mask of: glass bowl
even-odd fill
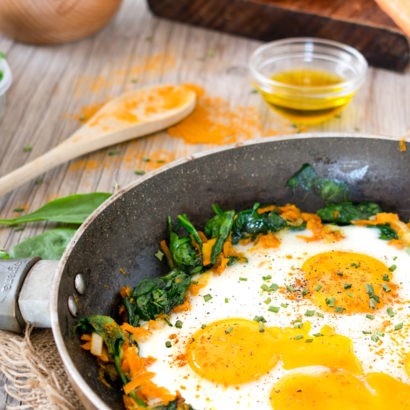
[[[249,67],[253,83],[269,106],[296,123],[316,123],[321,122],[333,116],[342,110],[357,92],[365,81],[368,65],[362,54],[352,47],[333,41],[314,38],[289,38],[268,43],[256,49],[250,58]]]

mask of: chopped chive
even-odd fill
[[[269,297],[263,302],[266,304],[270,304],[271,302],[271,298]]]
[[[395,331],[399,330],[403,328],[403,323],[399,323],[395,325],[394,328]]]
[[[370,298],[369,305],[371,309],[375,309],[376,307],[376,303],[374,299],[372,298],[371,300]]]
[[[272,278],[272,276],[270,275],[266,275],[268,276],[263,276],[262,279],[266,281],[267,280],[273,279]]]
[[[202,324],[201,327],[201,329],[205,329],[206,328],[206,324]]]
[[[367,283],[365,284],[367,295],[368,293],[369,297],[373,297],[374,295],[374,290],[372,285]]]
[[[312,343],[314,339],[310,338],[306,339],[305,338],[305,343]]]
[[[305,295],[309,294],[309,290],[305,288],[302,290],[302,296],[307,296]]]
[[[165,346],[168,348],[170,348],[172,345],[171,341],[167,340],[165,343]]]
[[[351,298],[353,298],[353,294],[351,292],[347,292],[346,295]]]
[[[346,289],[346,290],[351,288],[352,286],[353,285],[349,283],[345,283],[344,285],[344,289]]]
[[[230,334],[232,332],[233,328],[231,325],[227,330],[225,330],[226,335],[227,334]]]
[[[279,289],[279,285],[278,285],[274,283],[272,283],[272,284],[268,286],[267,284],[263,284],[261,287],[261,288],[263,291],[267,291],[268,292],[273,291],[273,292],[278,290]]]
[[[160,250],[159,250],[155,253],[155,257],[160,261],[162,261],[164,256],[164,253]]]
[[[334,309],[335,312],[338,313],[344,313],[342,312],[346,309],[345,308],[340,306],[336,306]]]
[[[376,331],[375,334],[380,337],[382,337],[386,334],[384,332],[380,331]]]
[[[383,284],[382,286],[384,291],[387,293],[391,292],[391,288],[386,284]]]
[[[389,282],[390,280],[390,278],[388,274],[384,274],[382,278],[383,280],[384,281]]]
[[[301,334],[297,334],[299,335],[294,336],[294,340],[300,340],[304,338],[305,337]]]
[[[314,316],[315,312],[314,310],[306,310],[305,314],[304,315],[308,317]]]
[[[108,152],[108,156],[116,156],[122,153],[121,152],[120,150],[113,150]]]
[[[262,316],[260,316],[256,315],[253,320],[257,322],[262,322],[266,323],[266,319]]]
[[[316,337],[320,337],[325,336],[321,333],[314,333],[313,336]]]
[[[262,333],[265,331],[265,327],[263,322],[261,320],[259,323],[259,332]]]
[[[324,318],[324,314],[320,312],[316,312],[316,316],[321,317],[319,318]]]
[[[18,208],[14,208],[13,211],[13,212],[17,213],[21,213],[25,211],[25,209],[20,207],[16,207]]]
[[[142,158],[143,163],[144,162],[150,162],[151,160],[149,157],[145,156]]]
[[[320,284],[318,284],[315,290],[318,292],[322,289],[322,285]]]
[[[378,335],[374,334],[371,336],[371,340],[374,342],[378,342],[380,339]]]
[[[248,278],[244,277],[239,277],[239,281],[248,281]]]
[[[268,311],[275,313],[278,313],[280,309],[280,307],[276,306],[270,306],[268,309]]]
[[[225,298],[224,302],[225,300],[225,303],[229,303],[229,298]]]
[[[334,307],[335,303],[335,298],[333,297],[329,297],[331,298],[326,298],[325,300],[326,304],[330,307]]]
[[[296,292],[296,290],[293,286],[287,285],[286,284],[286,289],[290,292]]]
[[[134,174],[137,175],[144,175],[146,172],[144,170],[138,169],[140,170],[134,170]]]
[[[23,152],[27,153],[32,151],[32,147],[33,146],[27,145],[23,147]]]
[[[375,317],[373,316],[375,315],[367,314],[366,313],[366,318],[370,320],[374,320]]]
[[[299,329],[303,328],[303,323],[301,322],[296,323],[294,324],[294,328],[299,328]]]
[[[177,328],[182,328],[183,322],[180,320],[178,320],[176,321],[174,326]]]
[[[341,277],[343,276],[343,272],[337,271],[339,272],[336,272],[337,275]]]
[[[363,334],[368,335],[372,334],[372,332],[370,331],[362,331]]]
[[[286,303],[281,303],[280,306],[284,308],[287,308],[288,306],[288,304]]]
[[[397,268],[398,267],[394,264],[390,266],[389,269],[390,272],[394,272]]]
[[[203,296],[205,302],[207,302],[211,300],[212,299],[212,295],[208,294],[207,294]]]
[[[395,315],[395,314],[391,308],[387,308],[386,310],[387,314],[391,317],[394,317]]]

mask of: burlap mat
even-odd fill
[[[23,404],[17,406],[8,406],[7,409],[76,410],[84,409],[72,388],[56,348],[51,330],[33,330],[28,328],[24,337],[0,331],[0,370],[5,376],[7,381],[5,387],[7,393]]]

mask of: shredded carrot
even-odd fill
[[[135,327],[126,322],[125,322],[120,326],[121,330],[126,331],[131,334],[139,341],[146,341],[151,334],[151,331],[145,328],[141,327]]]
[[[407,149],[406,145],[406,141],[403,137],[402,139],[400,139],[399,145],[399,149],[401,152],[405,152]]]
[[[176,306],[171,310],[176,313],[177,313],[190,310],[191,309],[191,305],[190,301],[188,297],[186,297],[184,301],[185,302],[180,305]]]
[[[258,208],[257,211],[258,214],[262,214],[268,212],[274,211],[276,208],[276,206],[274,205],[269,205],[267,206]]]
[[[264,248],[275,248],[279,247],[281,242],[280,241],[273,233],[270,232],[264,235],[260,235],[257,239],[255,244],[260,245]]]
[[[172,266],[173,264],[173,259],[172,254],[170,250],[166,241],[165,240],[161,240],[160,243],[160,248],[161,250],[164,254],[167,260],[169,265]]]
[[[128,296],[129,297],[131,293],[131,288],[129,286],[125,286],[121,288],[120,293],[121,297],[124,298]]]
[[[213,271],[218,274],[221,274],[226,268],[229,261],[229,259],[220,254],[217,258],[216,262],[213,268]]]
[[[205,241],[202,246],[202,250],[203,266],[206,266],[210,264],[211,262],[211,258],[212,250],[216,242],[216,238],[211,238],[213,239],[209,239],[206,243]]]

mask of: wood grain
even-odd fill
[[[14,75],[14,82],[7,96],[7,104],[4,114],[0,119],[0,176],[42,154],[72,134],[81,124],[74,118],[80,116],[82,107],[101,102],[127,91],[151,84],[188,82],[202,85],[208,95],[226,100],[233,108],[239,106],[250,107],[256,110],[262,122],[261,131],[254,134],[288,132],[294,128],[265,106],[259,95],[253,93],[247,70],[249,56],[261,42],[155,18],[142,0],[126,0],[112,22],[101,32],[80,42],[51,47],[36,47],[17,43],[5,37],[0,37],[0,49],[6,53]],[[212,144],[187,144],[183,139],[172,137],[164,132],[104,149],[58,167],[43,175],[41,181],[31,182],[0,198],[0,217],[16,217],[15,208],[24,207],[27,211],[36,209],[50,199],[70,194],[103,191],[113,192],[116,187],[123,187],[141,177],[133,173],[135,169],[151,170],[154,164],[144,161],[143,157],[154,158],[160,153],[166,155],[168,161],[188,154],[213,148]],[[403,137],[410,128],[410,71],[401,74],[372,68],[364,87],[340,116],[316,127],[311,127],[306,131],[362,132]],[[0,247],[8,249],[23,239],[44,231],[49,225],[33,225],[27,224],[21,232],[12,228],[0,228]],[[8,402],[13,402],[0,386],[0,410]],[[32,150],[25,153],[24,146],[31,146]],[[109,155],[114,149],[118,155]]]
[[[269,41],[287,37],[304,36],[318,37],[339,41],[355,47],[361,51],[373,66],[402,71],[408,63],[410,56],[409,42],[404,34],[397,26],[376,4],[373,0],[348,1],[342,0],[205,0],[147,0],[150,8],[154,14],[169,19],[257,39]]]

